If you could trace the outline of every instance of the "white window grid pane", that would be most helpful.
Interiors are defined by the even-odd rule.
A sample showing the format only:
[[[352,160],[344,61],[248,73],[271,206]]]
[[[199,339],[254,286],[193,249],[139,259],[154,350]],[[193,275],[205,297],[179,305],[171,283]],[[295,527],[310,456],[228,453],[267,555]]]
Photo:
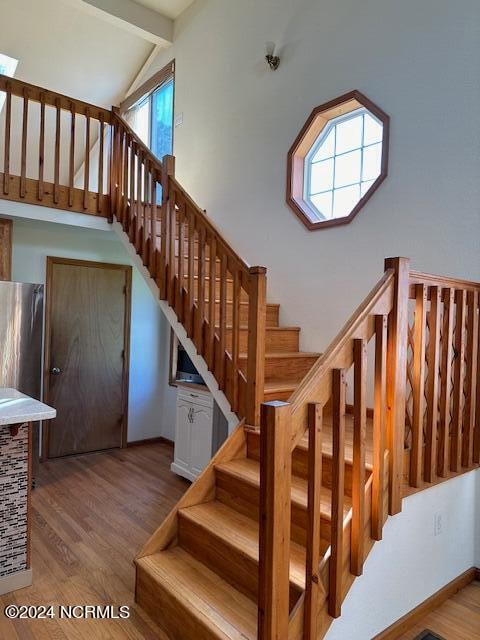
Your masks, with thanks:
[[[318,210],[312,198],[316,196],[325,196],[330,193],[332,200],[332,212],[327,218],[334,217],[335,205],[335,192],[341,189],[358,186],[358,197],[357,204],[364,196],[376,180],[363,180],[364,166],[363,168],[365,150],[379,144],[377,141],[365,144],[365,139],[366,117],[372,118],[371,114],[365,110],[360,114],[356,114],[355,118],[362,118],[362,127],[361,146],[341,153],[337,153],[337,127],[339,123],[334,124],[331,130],[325,135],[322,142],[316,149],[311,158],[320,155],[319,152],[323,144],[333,132],[334,137],[333,154],[314,161],[310,160],[308,163],[306,191],[307,198],[315,209]],[[345,155],[353,153],[351,151],[361,151],[360,156],[359,179],[349,184],[343,184],[340,186],[336,186],[336,179],[337,159]],[[311,174],[313,165],[330,159],[334,159],[333,188],[322,191],[313,191],[311,187]]]

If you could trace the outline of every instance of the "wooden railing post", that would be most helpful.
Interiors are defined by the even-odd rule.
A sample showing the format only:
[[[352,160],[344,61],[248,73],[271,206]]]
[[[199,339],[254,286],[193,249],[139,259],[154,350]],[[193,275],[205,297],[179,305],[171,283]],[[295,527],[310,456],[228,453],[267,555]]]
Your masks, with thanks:
[[[162,173],[161,177],[162,195],[161,228],[161,246],[158,277],[161,299],[166,299],[168,292],[169,271],[172,265],[169,265],[168,255],[171,242],[175,243],[175,237],[176,229],[171,229],[169,178],[175,174],[175,158],[171,155],[165,155],[162,160]]]
[[[248,330],[247,377],[247,397],[246,420],[249,425],[256,426],[260,425],[260,408],[264,393],[265,357],[266,313],[266,267],[250,267],[249,278],[249,307]]]
[[[401,491],[403,468],[405,421],[407,346],[408,328],[408,307],[410,262],[408,258],[397,257],[385,259],[385,269],[394,269],[395,273],[394,302],[388,325],[387,374],[387,428],[388,446],[390,451],[389,462],[389,512],[391,516],[401,511]]]
[[[260,459],[259,567],[258,614],[258,640],[285,640],[288,636],[289,612],[289,583],[291,491],[291,412],[289,403],[277,402],[263,403],[261,413]]]

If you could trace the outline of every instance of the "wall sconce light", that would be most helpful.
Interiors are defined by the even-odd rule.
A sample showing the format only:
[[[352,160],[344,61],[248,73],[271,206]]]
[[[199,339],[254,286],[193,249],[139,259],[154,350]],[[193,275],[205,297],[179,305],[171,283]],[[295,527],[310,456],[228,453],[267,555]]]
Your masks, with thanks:
[[[266,42],[266,54],[265,59],[271,70],[276,70],[280,63],[280,57],[277,55],[275,55],[275,42]]]

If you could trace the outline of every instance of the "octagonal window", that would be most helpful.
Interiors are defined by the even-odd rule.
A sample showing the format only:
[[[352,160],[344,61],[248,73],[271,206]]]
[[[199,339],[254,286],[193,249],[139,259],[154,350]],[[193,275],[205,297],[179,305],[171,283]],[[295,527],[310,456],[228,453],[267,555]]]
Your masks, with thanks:
[[[306,226],[311,229],[349,222],[358,212],[386,176],[387,166],[388,116],[361,94],[355,91],[314,110],[298,137],[289,153],[287,201]]]

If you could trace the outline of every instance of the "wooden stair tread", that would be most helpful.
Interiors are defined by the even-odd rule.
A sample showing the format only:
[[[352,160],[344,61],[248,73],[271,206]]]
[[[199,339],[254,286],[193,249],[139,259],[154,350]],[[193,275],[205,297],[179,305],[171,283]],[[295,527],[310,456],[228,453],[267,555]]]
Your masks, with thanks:
[[[257,488],[260,486],[260,466],[258,461],[248,458],[238,458],[229,462],[216,465],[215,468]],[[291,499],[293,504],[305,510],[307,509],[308,495],[307,481],[299,476],[292,475],[291,482]],[[331,520],[331,510],[332,498],[330,489],[322,486],[321,497],[321,514],[323,518]],[[351,499],[345,495],[344,506],[344,513],[347,514],[351,507]]]
[[[163,589],[168,591],[190,614],[212,633],[212,638],[236,640],[255,640],[257,629],[257,604],[229,584],[208,568],[179,547],[174,548],[139,559],[136,563],[153,578]]]
[[[279,326],[268,326],[265,328],[269,331],[292,331],[298,332],[301,330],[300,327],[292,326],[286,326],[283,325]],[[248,331],[248,325],[242,323],[238,328],[242,331]],[[233,325],[231,324],[226,324],[226,330],[233,330]],[[220,325],[216,324],[215,327],[216,330],[220,330]]]
[[[269,352],[265,353],[265,357],[271,359],[300,358],[318,358],[321,354],[313,352],[306,352],[297,351],[293,352]],[[246,359],[248,354],[244,353],[240,353],[238,358]]]
[[[289,380],[279,380],[265,381],[264,386],[264,390],[269,393],[278,392],[292,391],[293,392],[300,383],[302,379],[296,380]]]
[[[257,562],[259,558],[259,529],[258,522],[236,511],[219,501],[213,501],[197,505],[180,510],[180,515],[193,521],[208,531],[210,535],[225,539],[245,556]],[[306,556],[305,548],[292,541],[290,547],[290,581],[300,590],[305,590],[305,568]]]

